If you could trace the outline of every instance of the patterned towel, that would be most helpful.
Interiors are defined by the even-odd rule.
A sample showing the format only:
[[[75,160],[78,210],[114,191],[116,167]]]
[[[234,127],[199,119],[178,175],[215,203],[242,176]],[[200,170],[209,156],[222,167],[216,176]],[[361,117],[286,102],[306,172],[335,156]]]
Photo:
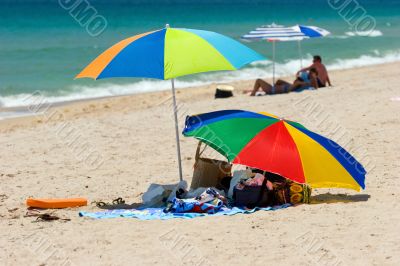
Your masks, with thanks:
[[[219,199],[216,198],[210,201],[206,202],[200,202],[199,200],[193,199],[182,199],[174,198],[170,204],[172,205],[167,208],[163,210],[166,212],[179,213],[205,213],[212,214],[216,213],[224,206],[223,202]]]
[[[284,205],[272,207],[260,208],[256,208],[248,210],[243,209],[235,207],[231,209],[226,207],[222,207],[219,211],[214,214],[200,213],[164,213],[162,208],[131,209],[125,209],[111,210],[99,212],[79,212],[79,216],[84,217],[88,217],[97,219],[114,218],[120,217],[131,218],[136,218],[142,220],[166,220],[176,218],[190,219],[203,216],[218,216],[227,215],[231,216],[240,213],[247,214],[252,213],[258,210],[268,211],[282,209],[291,206],[291,204],[284,204]]]

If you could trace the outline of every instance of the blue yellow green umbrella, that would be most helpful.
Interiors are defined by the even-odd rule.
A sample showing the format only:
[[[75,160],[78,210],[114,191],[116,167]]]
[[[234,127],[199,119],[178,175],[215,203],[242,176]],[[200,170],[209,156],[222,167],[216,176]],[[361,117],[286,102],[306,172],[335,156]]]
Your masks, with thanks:
[[[82,72],[77,75],[77,78],[90,77],[88,78],[99,79],[115,77],[142,77],[166,80],[186,75],[204,72],[227,70],[236,70],[253,61],[265,59],[263,56],[240,43],[226,36],[213,32],[201,30],[174,28],[168,28],[163,29],[140,34],[121,41],[107,50],[99,56],[85,68]]]

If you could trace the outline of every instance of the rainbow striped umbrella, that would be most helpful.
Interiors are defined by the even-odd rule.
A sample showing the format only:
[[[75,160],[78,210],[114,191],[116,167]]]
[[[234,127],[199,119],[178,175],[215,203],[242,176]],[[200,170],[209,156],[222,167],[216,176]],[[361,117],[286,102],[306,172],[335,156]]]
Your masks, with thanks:
[[[361,164],[343,148],[333,141],[310,131],[300,124],[292,121],[284,120],[266,113],[256,113],[239,110],[225,110],[187,117],[183,134],[188,137],[194,137],[207,144],[223,155],[231,162],[279,174],[298,183],[306,183],[315,188],[324,188],[337,187],[358,190],[365,187],[365,176],[366,172]]]
[[[175,95],[174,78],[190,74],[205,72],[227,70],[236,70],[251,62],[265,59],[264,57],[240,43],[230,38],[220,34],[208,31],[200,30],[171,28],[167,25],[164,29],[149,32],[134,36],[121,41],[104,52],[88,65],[76,78],[87,78],[99,79],[117,77],[136,77],[162,79],[162,80],[171,79],[172,90],[173,94],[173,105],[175,120],[176,137],[180,179],[182,180],[182,173],[176,100]]]

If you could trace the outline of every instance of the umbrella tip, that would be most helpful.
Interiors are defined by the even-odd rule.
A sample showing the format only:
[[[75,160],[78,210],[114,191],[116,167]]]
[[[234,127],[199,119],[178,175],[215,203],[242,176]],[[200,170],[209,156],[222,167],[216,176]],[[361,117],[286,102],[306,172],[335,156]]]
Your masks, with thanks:
[[[170,28],[170,25],[168,24],[165,25],[166,28]]]

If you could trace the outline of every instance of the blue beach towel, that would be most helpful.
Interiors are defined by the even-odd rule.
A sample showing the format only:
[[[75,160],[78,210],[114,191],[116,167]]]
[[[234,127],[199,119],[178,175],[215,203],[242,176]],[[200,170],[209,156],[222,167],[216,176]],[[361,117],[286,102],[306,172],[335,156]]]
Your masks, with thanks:
[[[284,204],[284,205],[272,207],[260,208],[256,208],[248,210],[243,209],[235,207],[231,209],[226,207],[222,207],[219,211],[214,214],[200,213],[164,213],[162,208],[131,209],[123,209],[111,210],[99,212],[79,212],[79,216],[84,217],[88,217],[98,219],[115,218],[119,217],[132,218],[136,218],[142,220],[166,220],[176,218],[190,219],[198,217],[207,216],[219,216],[226,215],[231,216],[240,213],[246,214],[253,213],[258,210],[268,211],[282,209],[291,206],[291,204]]]

